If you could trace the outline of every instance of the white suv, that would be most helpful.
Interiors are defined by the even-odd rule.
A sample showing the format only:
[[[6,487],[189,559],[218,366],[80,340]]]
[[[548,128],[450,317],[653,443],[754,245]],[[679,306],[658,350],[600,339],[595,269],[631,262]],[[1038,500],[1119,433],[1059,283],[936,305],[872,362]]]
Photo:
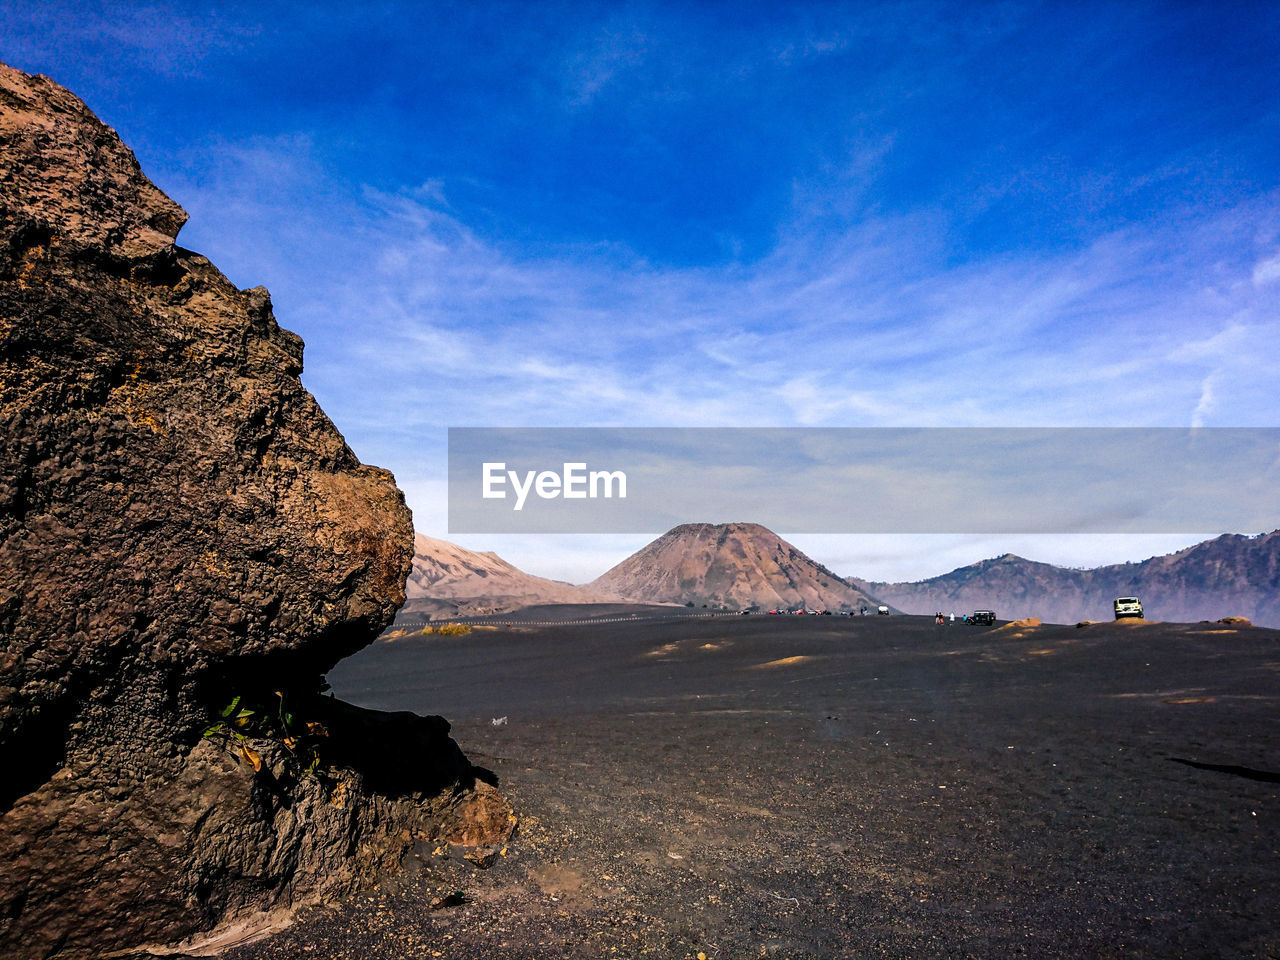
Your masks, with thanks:
[[[1141,602],[1137,597],[1116,598],[1113,605],[1115,619],[1134,618],[1143,619],[1144,615]]]

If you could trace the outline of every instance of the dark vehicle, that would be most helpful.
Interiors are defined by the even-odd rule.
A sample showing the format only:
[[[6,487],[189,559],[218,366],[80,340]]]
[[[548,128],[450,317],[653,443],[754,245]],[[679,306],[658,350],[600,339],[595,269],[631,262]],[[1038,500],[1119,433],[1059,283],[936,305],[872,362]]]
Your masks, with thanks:
[[[993,611],[989,610],[976,610],[970,618],[970,622],[974,624],[990,625],[994,625],[996,619]]]

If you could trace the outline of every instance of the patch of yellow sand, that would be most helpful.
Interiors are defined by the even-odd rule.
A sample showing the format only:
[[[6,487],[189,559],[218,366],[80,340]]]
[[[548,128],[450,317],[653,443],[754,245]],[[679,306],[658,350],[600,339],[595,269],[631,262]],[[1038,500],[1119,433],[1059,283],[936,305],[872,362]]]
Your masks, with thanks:
[[[1026,618],[1012,621],[990,632],[994,634],[1002,634],[1016,638],[1023,636],[1026,630],[1038,627],[1042,625],[1041,620],[1037,617]]]
[[[815,658],[809,655],[797,655],[789,657],[782,658],[756,665],[751,669],[759,669],[784,666],[788,666],[809,661]]]

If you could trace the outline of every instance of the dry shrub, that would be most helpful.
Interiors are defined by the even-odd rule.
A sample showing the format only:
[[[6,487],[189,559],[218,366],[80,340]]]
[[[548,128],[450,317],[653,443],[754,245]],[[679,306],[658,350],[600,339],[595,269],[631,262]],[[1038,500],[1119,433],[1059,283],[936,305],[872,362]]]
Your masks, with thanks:
[[[472,627],[468,625],[450,622],[436,626],[426,626],[420,631],[424,635],[458,636],[468,634],[472,632]]]

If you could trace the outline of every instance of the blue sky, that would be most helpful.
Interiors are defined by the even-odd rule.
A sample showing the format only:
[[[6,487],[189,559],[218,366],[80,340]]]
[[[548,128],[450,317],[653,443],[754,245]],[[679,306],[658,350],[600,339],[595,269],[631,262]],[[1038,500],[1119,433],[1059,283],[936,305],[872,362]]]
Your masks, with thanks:
[[[280,322],[307,340],[305,382],[362,458],[394,470],[424,532],[443,537],[446,426],[1276,426],[1280,383],[1280,6],[1273,3],[618,3],[120,4],[11,2],[0,8],[0,59],[71,87],[134,148],[150,177],[192,214],[179,242],[209,256],[239,286],[267,285]],[[1145,557],[1195,540],[1187,537],[795,537],[796,543],[838,571],[884,580],[928,575],[1007,550],[1075,566]],[[545,575],[587,580],[643,543],[645,537],[457,538]]]

